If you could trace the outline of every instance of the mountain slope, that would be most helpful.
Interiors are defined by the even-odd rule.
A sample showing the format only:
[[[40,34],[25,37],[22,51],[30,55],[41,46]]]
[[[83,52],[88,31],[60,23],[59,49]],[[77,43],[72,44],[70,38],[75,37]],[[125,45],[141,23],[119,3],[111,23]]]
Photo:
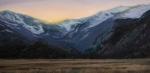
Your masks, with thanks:
[[[114,22],[119,26],[115,28],[114,32],[112,32],[112,35],[108,38],[109,39],[103,42],[103,46],[100,46],[96,45],[98,46],[95,52],[92,53],[97,53],[98,56],[102,58],[133,58],[138,57],[136,58],[143,57],[150,57],[149,51],[150,52],[149,46],[150,42],[149,43],[150,39],[149,40],[150,36],[149,33],[150,29],[149,27],[150,21],[149,23],[150,19],[150,11],[148,11],[141,16],[143,17],[132,19],[118,19]]]

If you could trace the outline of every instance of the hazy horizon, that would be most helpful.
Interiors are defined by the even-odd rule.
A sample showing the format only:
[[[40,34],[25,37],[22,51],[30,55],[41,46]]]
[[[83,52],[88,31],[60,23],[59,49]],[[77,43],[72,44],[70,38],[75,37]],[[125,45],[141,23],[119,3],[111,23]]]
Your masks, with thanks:
[[[122,6],[132,6],[142,4],[150,4],[150,1],[146,0],[60,0],[62,1],[58,0],[0,0],[0,11],[5,10],[9,10],[24,14],[29,15],[42,20],[50,22],[58,22],[67,19],[73,19],[85,17],[92,15],[100,11],[107,10],[115,7]]]

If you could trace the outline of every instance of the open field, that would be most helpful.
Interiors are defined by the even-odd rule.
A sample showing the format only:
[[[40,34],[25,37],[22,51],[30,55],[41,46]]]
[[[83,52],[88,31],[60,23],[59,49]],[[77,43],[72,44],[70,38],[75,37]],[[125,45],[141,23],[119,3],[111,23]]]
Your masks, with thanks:
[[[70,60],[68,59],[63,60],[63,59],[58,60],[46,59],[41,59],[23,60],[24,59],[18,60],[7,60],[1,59],[0,62],[0,73],[150,73],[150,59],[120,59],[122,60],[116,59],[102,59],[98,60],[94,59],[94,60],[83,59],[79,59],[75,60],[71,59]]]

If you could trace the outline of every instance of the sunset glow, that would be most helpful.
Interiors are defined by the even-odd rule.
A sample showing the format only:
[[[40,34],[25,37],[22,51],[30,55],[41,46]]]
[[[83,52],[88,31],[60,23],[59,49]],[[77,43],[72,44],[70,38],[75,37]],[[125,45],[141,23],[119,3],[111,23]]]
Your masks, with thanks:
[[[94,14],[100,11],[101,11],[113,8],[119,6],[125,6],[141,4],[149,4],[150,2],[150,0],[0,0],[0,11],[5,10],[11,10],[20,13],[35,17],[36,18],[46,21],[51,22],[56,22],[61,21],[67,19],[72,19],[86,17]]]

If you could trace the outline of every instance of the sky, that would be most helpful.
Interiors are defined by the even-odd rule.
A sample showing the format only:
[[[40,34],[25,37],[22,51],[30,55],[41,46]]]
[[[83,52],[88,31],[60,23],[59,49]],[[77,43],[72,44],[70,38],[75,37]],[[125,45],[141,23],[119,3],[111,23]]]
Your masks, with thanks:
[[[100,11],[108,10],[109,9],[120,6],[132,6],[142,4],[150,4],[150,0],[0,0],[0,11],[6,10],[10,10],[15,12],[25,14],[42,20],[50,22],[58,22],[67,19],[73,19],[85,17],[92,15]]]

